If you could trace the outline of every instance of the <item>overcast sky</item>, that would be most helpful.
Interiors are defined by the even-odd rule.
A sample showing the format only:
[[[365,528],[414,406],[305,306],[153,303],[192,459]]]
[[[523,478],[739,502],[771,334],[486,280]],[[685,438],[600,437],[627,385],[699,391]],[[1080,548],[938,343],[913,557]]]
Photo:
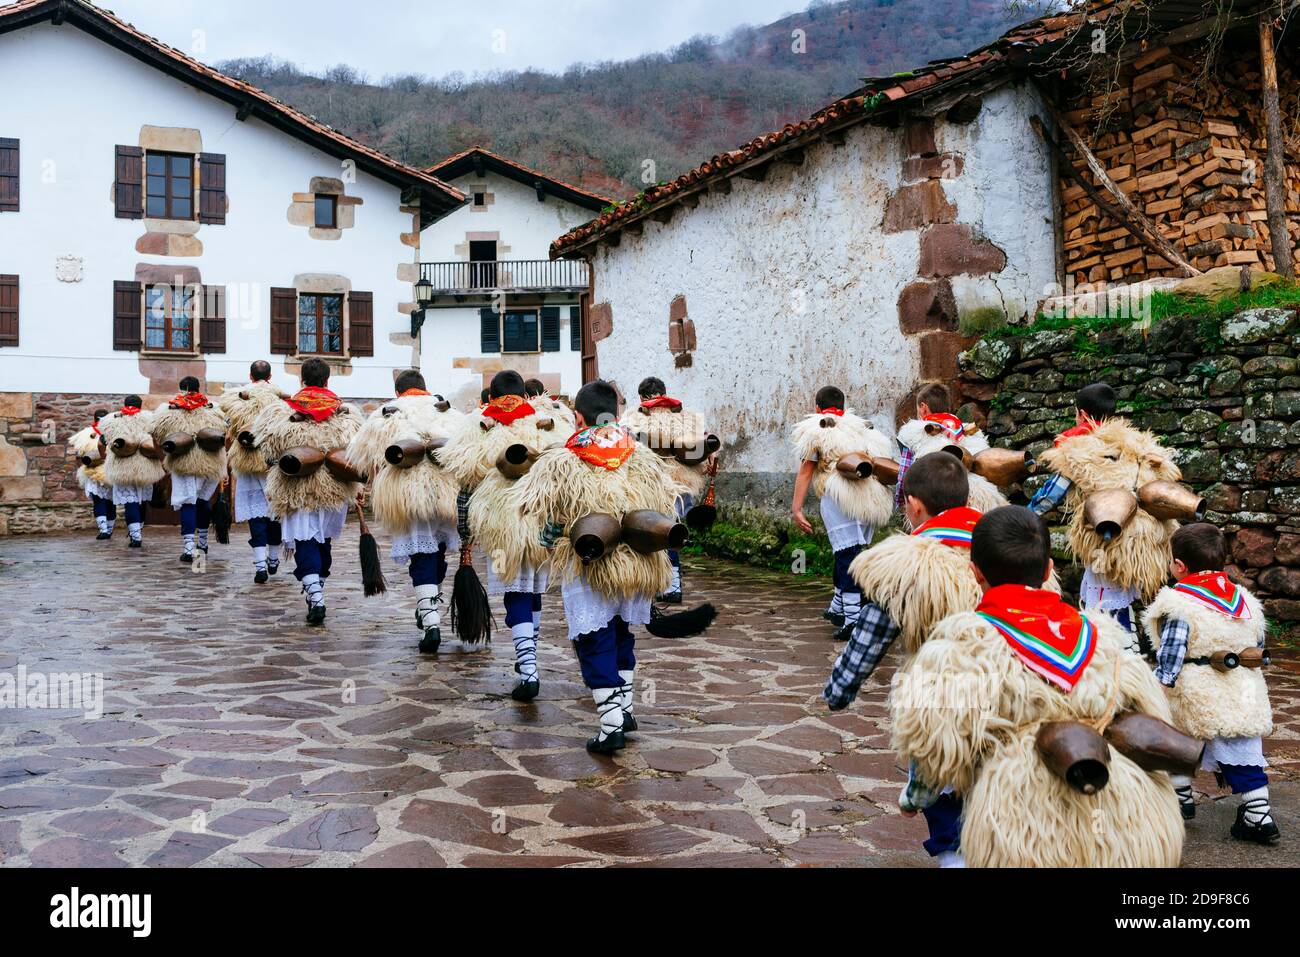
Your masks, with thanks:
[[[625,59],[668,48],[700,33],[724,35],[740,24],[763,24],[807,7],[807,0],[467,0],[134,0],[98,0],[103,5],[147,33],[206,62],[272,54],[313,72],[344,62],[377,79],[387,75],[415,73],[438,77],[457,70],[468,73],[533,67],[558,71],[573,63]]]

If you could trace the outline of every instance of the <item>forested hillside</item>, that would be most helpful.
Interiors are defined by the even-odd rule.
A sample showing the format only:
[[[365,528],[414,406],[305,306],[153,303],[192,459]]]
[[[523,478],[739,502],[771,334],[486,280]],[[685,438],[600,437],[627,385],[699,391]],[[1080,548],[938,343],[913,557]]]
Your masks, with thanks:
[[[1008,11],[1007,0],[822,0],[805,11],[761,27],[741,27],[725,38],[697,37],[668,52],[619,63],[599,62],[596,48],[591,61],[558,74],[526,72],[431,78],[414,74],[371,79],[342,64],[317,77],[270,57],[223,62],[220,68],[253,83],[330,124],[409,163],[424,166],[471,145],[482,145],[597,191],[622,197],[644,188],[648,159],[653,180],[669,180],[711,155],[809,114],[837,97],[857,89],[862,77],[886,75],[981,46],[1033,13]]]

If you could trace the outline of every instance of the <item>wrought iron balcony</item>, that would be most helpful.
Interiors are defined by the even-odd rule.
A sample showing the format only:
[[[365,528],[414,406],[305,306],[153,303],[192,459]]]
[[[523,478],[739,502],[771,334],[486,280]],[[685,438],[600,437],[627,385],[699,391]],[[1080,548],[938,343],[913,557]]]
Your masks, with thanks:
[[[427,301],[439,296],[460,296],[481,295],[496,291],[537,293],[586,290],[589,285],[589,265],[583,260],[516,260],[512,261],[447,262],[421,263],[417,295],[422,300]]]

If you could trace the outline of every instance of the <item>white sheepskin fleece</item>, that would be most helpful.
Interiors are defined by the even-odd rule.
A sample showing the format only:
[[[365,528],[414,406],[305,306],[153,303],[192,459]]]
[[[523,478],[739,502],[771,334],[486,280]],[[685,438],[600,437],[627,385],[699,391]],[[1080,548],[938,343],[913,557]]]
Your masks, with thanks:
[[[262,411],[285,398],[284,393],[270,382],[260,381],[224,391],[217,401],[217,405],[225,417],[231,442],[228,449],[228,461],[232,470],[249,475],[265,475],[269,468],[263,456],[255,448],[251,449],[239,444],[238,437],[241,432],[252,431],[254,423]]]
[[[914,419],[901,426],[898,435],[899,443],[911,450],[916,458],[936,452],[940,452],[952,445],[957,445],[973,456],[989,448],[989,443],[983,432],[977,429],[969,434],[965,434],[955,442],[945,435],[930,435],[925,430],[926,423],[922,420]],[[981,476],[970,473],[969,478],[970,491],[968,499],[968,506],[984,513],[1008,504],[1008,500],[1002,494],[997,487]]]
[[[99,423],[100,431],[105,440],[106,450],[105,475],[110,485],[127,486],[151,486],[163,478],[164,470],[161,460],[148,458],[138,450],[128,455],[120,455],[113,451],[113,445],[119,438],[137,447],[151,441],[151,413],[143,411],[133,416],[127,416],[120,412],[114,412],[103,417]]]
[[[665,447],[700,448],[709,433],[703,415],[685,409],[675,413],[667,409],[655,409],[645,413],[640,406],[633,406],[625,412],[620,423],[632,431],[649,447]],[[707,462],[689,465],[673,459],[667,459],[675,481],[685,487],[698,502],[708,484]]]
[[[878,529],[888,523],[894,511],[894,488],[881,483],[873,477],[862,479],[848,478],[836,470],[835,463],[844,455],[861,454],[871,457],[891,458],[893,452],[892,443],[885,435],[850,410],[841,417],[828,417],[816,413],[803,419],[795,427],[792,439],[801,461],[816,457],[817,470],[812,491],[820,497],[828,495],[844,514]],[[834,427],[823,428],[820,423],[825,418],[835,421]]]
[[[212,402],[191,411],[164,405],[155,410],[152,415],[151,430],[155,444],[159,447],[168,436],[175,433],[185,433],[192,436],[205,429],[213,429],[226,433],[227,425],[224,415]],[[196,443],[187,451],[179,455],[166,455],[164,462],[165,468],[171,473],[219,481],[223,478],[226,470],[226,452],[224,448],[214,452],[205,451]]]
[[[325,422],[293,421],[293,409],[284,401],[266,407],[254,422],[256,448],[269,460],[276,460],[291,448],[308,447],[327,453],[345,449],[362,424],[362,415],[356,407],[344,403]],[[352,502],[360,490],[359,484],[337,481],[324,466],[308,477],[287,476],[279,468],[272,468],[268,474],[266,490],[267,498],[275,515],[284,516],[296,511],[339,508]]]

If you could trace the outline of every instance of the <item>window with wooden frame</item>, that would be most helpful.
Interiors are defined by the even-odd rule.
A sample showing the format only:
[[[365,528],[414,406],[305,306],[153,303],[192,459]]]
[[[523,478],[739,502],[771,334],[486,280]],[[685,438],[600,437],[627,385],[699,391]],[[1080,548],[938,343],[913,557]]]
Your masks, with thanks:
[[[195,317],[195,286],[147,285],[144,291],[144,347],[145,351],[180,352],[190,353],[195,351],[194,337]]]
[[[316,194],[314,200],[314,207],[315,211],[314,222],[316,228],[329,229],[338,229],[338,196],[333,194]]]
[[[150,218],[184,220],[194,220],[194,155],[148,151],[145,156],[145,215]]]
[[[19,277],[15,275],[0,275],[0,347],[19,346]]]
[[[19,139],[0,137],[0,212],[18,212],[20,196],[19,183]]]
[[[534,353],[539,351],[539,312],[536,308],[529,310],[507,310],[501,318],[502,331],[501,335],[502,353]]]
[[[314,294],[302,294],[298,301],[298,350],[300,354],[317,355],[343,355],[344,312],[343,307],[344,297],[340,295]]]

